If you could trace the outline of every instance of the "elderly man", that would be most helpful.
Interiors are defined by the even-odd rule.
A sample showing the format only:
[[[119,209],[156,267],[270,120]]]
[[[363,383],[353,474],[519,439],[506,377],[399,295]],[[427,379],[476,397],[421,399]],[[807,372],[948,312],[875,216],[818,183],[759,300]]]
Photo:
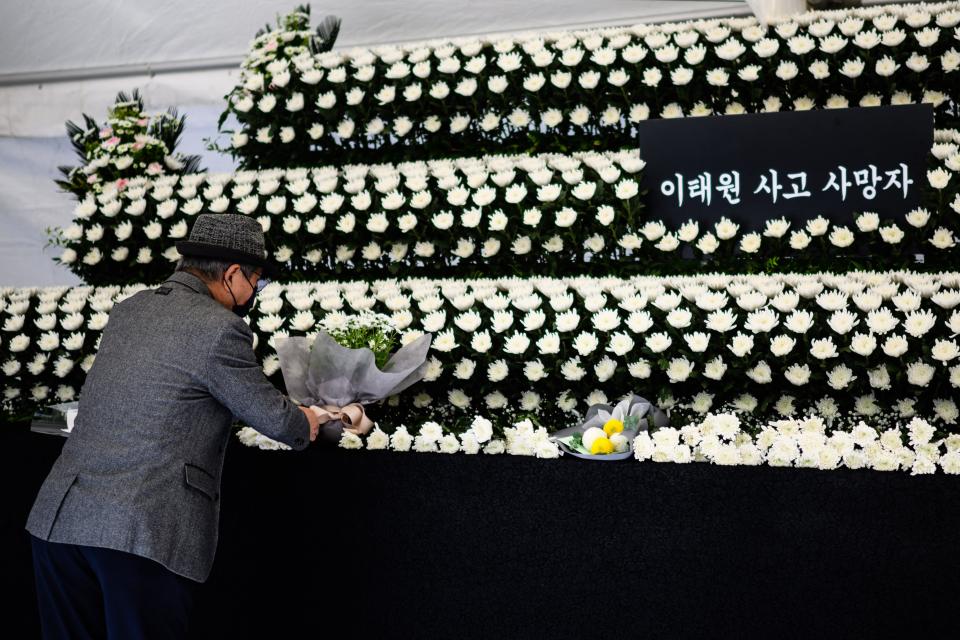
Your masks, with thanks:
[[[270,271],[261,228],[256,219],[234,214],[199,214],[188,239],[175,245],[183,256],[174,274],[157,288],[142,291],[115,305],[82,390],[75,426],[39,492],[26,524],[32,543],[39,606],[44,637],[103,638],[184,637],[195,588],[208,578],[217,547],[221,470],[234,416],[269,437],[301,450],[315,439],[320,425],[314,411],[294,404],[268,381],[254,355],[252,331],[243,319]]]

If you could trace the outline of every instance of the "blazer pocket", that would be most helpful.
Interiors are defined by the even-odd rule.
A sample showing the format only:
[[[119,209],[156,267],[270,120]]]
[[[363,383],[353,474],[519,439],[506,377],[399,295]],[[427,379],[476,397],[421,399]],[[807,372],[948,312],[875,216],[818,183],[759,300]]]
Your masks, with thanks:
[[[217,482],[214,476],[204,469],[196,465],[189,463],[184,463],[184,476],[186,484],[198,490],[205,495],[211,500],[216,501],[219,496]]]

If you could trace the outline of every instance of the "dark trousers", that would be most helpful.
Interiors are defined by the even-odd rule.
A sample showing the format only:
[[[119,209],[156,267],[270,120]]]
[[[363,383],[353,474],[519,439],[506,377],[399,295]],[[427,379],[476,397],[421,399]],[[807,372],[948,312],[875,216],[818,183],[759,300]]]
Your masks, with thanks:
[[[118,550],[45,541],[30,534],[43,639],[97,639],[186,638],[191,609],[199,583],[174,573],[153,560]]]

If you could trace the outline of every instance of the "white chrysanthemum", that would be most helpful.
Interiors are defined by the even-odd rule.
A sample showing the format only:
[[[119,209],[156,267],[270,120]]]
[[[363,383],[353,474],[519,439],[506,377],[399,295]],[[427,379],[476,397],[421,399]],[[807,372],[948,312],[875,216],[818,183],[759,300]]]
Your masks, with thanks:
[[[739,333],[733,337],[727,348],[738,357],[743,357],[752,351],[754,344],[754,338],[750,335],[742,333]]]
[[[835,311],[828,319],[828,324],[835,333],[842,335],[847,333],[860,322],[855,313],[848,311]]]
[[[504,343],[503,351],[507,353],[516,355],[525,353],[530,344],[530,340],[524,333],[515,332]]]
[[[936,360],[945,363],[959,356],[960,354],[960,348],[956,343],[951,340],[936,340],[931,350],[931,357]]]
[[[932,329],[936,322],[936,318],[931,310],[909,312],[904,322],[904,330],[910,335],[917,338],[923,337]]]
[[[617,332],[611,336],[609,343],[606,350],[614,353],[618,356],[622,356],[632,350],[635,345],[634,339],[624,332]]]
[[[918,360],[909,364],[906,371],[908,384],[924,387],[928,385],[936,372],[936,368],[922,361]]]
[[[388,448],[390,443],[390,436],[380,429],[379,425],[375,425],[374,429],[368,434],[366,441],[366,448],[369,450],[384,450]]]
[[[670,382],[674,383],[686,380],[694,370],[694,364],[684,357],[672,359],[668,365],[666,373]]]
[[[667,323],[672,327],[680,329],[689,327],[692,323],[692,313],[690,310],[683,308],[675,308],[668,313],[666,317]]]
[[[902,356],[908,350],[909,344],[907,339],[901,335],[890,335],[885,341],[882,346],[882,349],[886,355],[895,358]]]
[[[960,418],[960,409],[952,399],[946,399],[941,398],[933,400],[934,414],[937,418],[950,425],[956,424],[958,418]]]
[[[460,450],[460,441],[456,434],[446,434],[438,441],[440,453],[454,454]]]
[[[921,228],[926,225],[930,218],[930,212],[924,208],[915,208],[906,214],[905,218],[908,224],[916,228]]]
[[[704,352],[709,347],[710,335],[703,332],[684,333],[684,339],[691,351],[698,353]]]
[[[948,185],[951,175],[951,173],[941,167],[927,172],[928,183],[935,189],[940,190],[944,189]]]
[[[828,372],[827,377],[828,385],[835,390],[841,390],[846,388],[853,380],[857,379],[857,376],[853,375],[853,371],[845,365],[841,364],[836,366]]]
[[[703,373],[704,377],[714,380],[721,380],[727,371],[727,366],[722,357],[718,356],[708,361],[703,367]]]
[[[882,335],[894,329],[900,323],[899,319],[895,317],[889,309],[878,309],[868,313],[867,320],[867,325],[871,332]]]
[[[650,459],[654,451],[654,444],[647,431],[640,431],[635,437],[633,441],[633,450],[635,459],[643,461]]]
[[[586,332],[582,332],[577,335],[573,342],[574,349],[582,356],[586,356],[595,351],[599,345],[599,341],[597,337],[594,333]]]
[[[605,355],[594,367],[594,371],[599,381],[604,382],[610,379],[613,375],[617,367],[617,363]]]
[[[409,451],[413,442],[413,438],[409,433],[407,429],[403,424],[390,435],[390,448],[395,451]]]
[[[349,431],[344,430],[341,435],[341,439],[337,445],[341,448],[352,450],[363,448],[363,442],[359,435]]]
[[[810,353],[814,358],[821,359],[826,359],[836,357],[839,355],[837,348],[833,341],[829,336],[828,338],[815,339],[811,342]]]
[[[655,353],[661,353],[670,347],[672,343],[672,340],[666,332],[657,332],[646,337],[645,342],[646,347]]]
[[[460,314],[454,318],[454,323],[462,330],[468,332],[472,332],[479,328],[482,323],[481,316],[475,311],[470,311]]]
[[[455,336],[452,329],[447,329],[435,335],[432,341],[431,346],[432,349],[442,352],[449,352],[458,346]]]
[[[476,366],[475,361],[465,358],[460,360],[454,369],[454,377],[461,379],[469,379],[474,373]]]
[[[737,316],[733,311],[726,309],[722,310],[718,309],[710,313],[707,317],[705,325],[707,329],[720,333],[724,333],[735,329],[737,324]]]
[[[433,421],[429,421],[422,424],[418,433],[419,437],[423,438],[424,441],[432,443],[437,442],[443,437],[443,430],[440,424]]]
[[[796,343],[796,339],[784,334],[772,338],[770,342],[770,350],[773,355],[780,357],[784,356],[791,352]]]
[[[939,249],[948,249],[952,248],[956,245],[956,241],[952,231],[944,227],[938,227],[935,231],[933,236],[929,240],[930,244]]]
[[[775,311],[768,308],[752,311],[748,316],[747,320],[744,325],[745,328],[755,333],[765,333],[770,331],[779,324],[779,320]]]
[[[851,338],[850,347],[851,351],[862,356],[868,356],[876,349],[877,341],[874,335],[858,333]]]

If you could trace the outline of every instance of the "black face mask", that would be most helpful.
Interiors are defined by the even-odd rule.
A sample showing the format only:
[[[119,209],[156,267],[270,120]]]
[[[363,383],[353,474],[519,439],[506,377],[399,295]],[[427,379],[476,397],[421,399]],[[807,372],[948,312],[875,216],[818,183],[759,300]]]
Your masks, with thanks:
[[[256,298],[257,288],[250,284],[253,291],[245,304],[237,304],[236,299],[228,284],[226,287],[230,293],[234,301],[234,305],[231,309],[236,315],[242,318],[248,314],[252,307]],[[226,279],[224,279],[223,283],[226,283]]]

